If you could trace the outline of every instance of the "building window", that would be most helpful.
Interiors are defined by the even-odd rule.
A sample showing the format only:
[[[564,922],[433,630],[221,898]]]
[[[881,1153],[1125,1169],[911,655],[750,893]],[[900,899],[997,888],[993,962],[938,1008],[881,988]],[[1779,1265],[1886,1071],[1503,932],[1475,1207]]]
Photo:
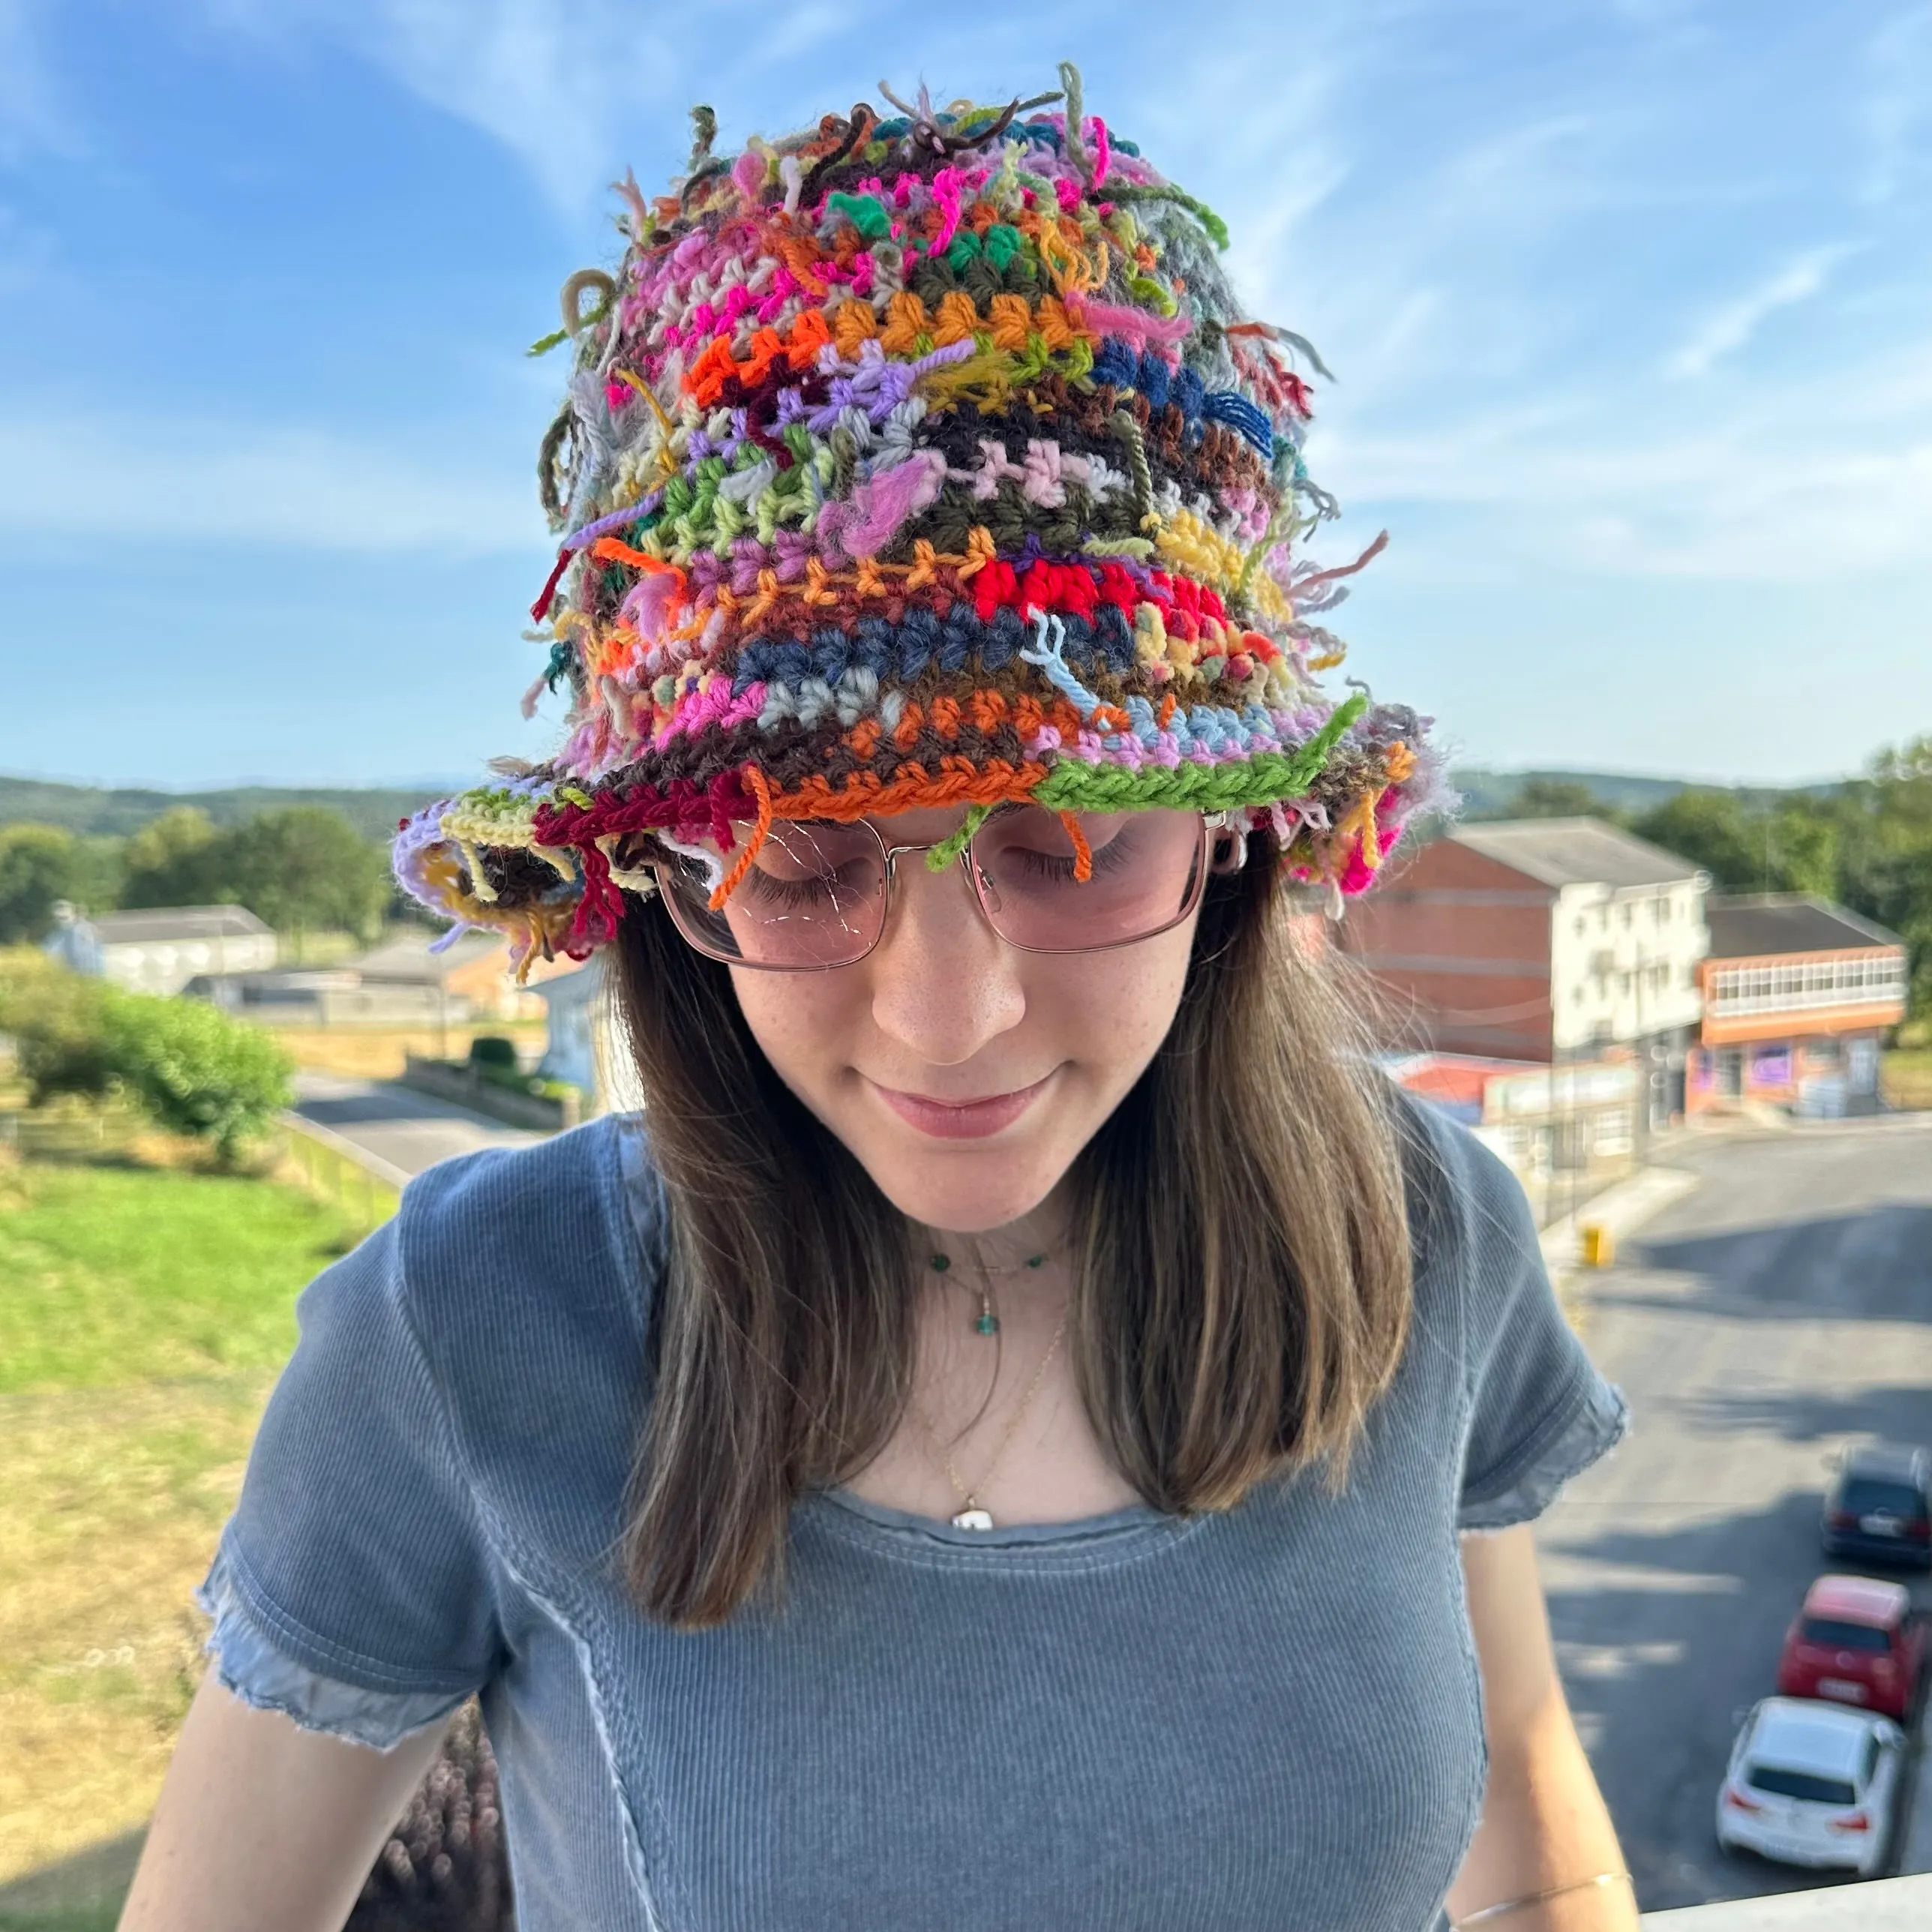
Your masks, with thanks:
[[[1710,995],[1714,1010],[1727,1016],[1793,1009],[1898,1004],[1905,996],[1905,962],[1902,954],[1803,960],[1773,965],[1719,966],[1711,974]]]

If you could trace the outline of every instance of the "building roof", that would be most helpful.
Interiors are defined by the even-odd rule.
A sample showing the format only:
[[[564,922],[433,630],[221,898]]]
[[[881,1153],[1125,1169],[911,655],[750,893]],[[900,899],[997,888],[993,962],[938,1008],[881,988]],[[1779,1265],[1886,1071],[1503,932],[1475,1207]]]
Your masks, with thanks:
[[[106,945],[164,943],[268,935],[272,929],[248,909],[233,904],[119,911],[94,916],[89,921],[100,944]]]
[[[1706,915],[1711,935],[1710,958],[1745,958],[1904,946],[1900,935],[1844,908],[1800,894],[1714,897],[1706,899]]]
[[[502,934],[492,931],[466,931],[442,951],[430,951],[440,934],[416,929],[390,939],[346,963],[366,981],[400,982],[434,985],[443,981],[460,968],[493,954],[502,954],[507,967],[507,948]]]
[[[1450,835],[1459,844],[1547,885],[1599,884],[1618,888],[1673,884],[1694,878],[1700,870],[1695,864],[1600,820],[1581,817],[1502,821],[1460,826]]]

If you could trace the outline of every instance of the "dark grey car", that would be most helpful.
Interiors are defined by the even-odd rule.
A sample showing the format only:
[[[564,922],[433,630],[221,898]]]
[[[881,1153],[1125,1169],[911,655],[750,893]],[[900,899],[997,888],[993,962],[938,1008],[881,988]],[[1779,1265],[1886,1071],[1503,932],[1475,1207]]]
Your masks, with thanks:
[[[1922,1448],[1883,1444],[1850,1448],[1840,1460],[1824,1505],[1821,1526],[1823,1550],[1830,1558],[1892,1566],[1932,1569],[1932,1455]]]

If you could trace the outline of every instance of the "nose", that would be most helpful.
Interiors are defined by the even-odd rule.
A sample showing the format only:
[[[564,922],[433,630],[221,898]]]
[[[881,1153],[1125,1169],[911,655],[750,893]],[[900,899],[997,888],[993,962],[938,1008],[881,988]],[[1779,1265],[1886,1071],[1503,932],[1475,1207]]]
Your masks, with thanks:
[[[893,901],[887,931],[865,964],[871,969],[872,1012],[877,1026],[928,1065],[962,1065],[1000,1034],[1018,1024],[1026,1006],[1018,974],[1019,956],[1001,942],[980,911],[962,865],[956,863],[934,874],[916,853],[896,860]]]

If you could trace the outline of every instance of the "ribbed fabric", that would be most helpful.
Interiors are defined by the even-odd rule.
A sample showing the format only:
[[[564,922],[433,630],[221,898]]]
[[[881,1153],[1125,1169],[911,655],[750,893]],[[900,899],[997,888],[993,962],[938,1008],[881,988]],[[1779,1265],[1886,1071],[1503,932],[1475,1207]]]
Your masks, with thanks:
[[[478,1688],[500,1767],[523,1932],[1429,1932],[1475,1824],[1485,1767],[1478,1670],[1464,1605],[1456,1531],[1523,1520],[1618,1438],[1625,1413],[1557,1311],[1515,1182],[1466,1135],[1434,1118],[1418,1126],[1414,1334],[1340,1499],[1312,1479],[1269,1486],[1228,1515],[1179,1522],[1139,1507],[1078,1524],[962,1532],[836,1493],[808,1498],[794,1514],[788,1604],[698,1636],[668,1632],[630,1606],[610,1564],[645,1388],[642,1341],[659,1251],[657,1192],[635,1130],[607,1120],[531,1148],[446,1162],[410,1185],[398,1220],[311,1285],[300,1303],[302,1341],[272,1401],[208,1588],[224,1679],[244,1697],[369,1742],[398,1736],[444,1700]]]

